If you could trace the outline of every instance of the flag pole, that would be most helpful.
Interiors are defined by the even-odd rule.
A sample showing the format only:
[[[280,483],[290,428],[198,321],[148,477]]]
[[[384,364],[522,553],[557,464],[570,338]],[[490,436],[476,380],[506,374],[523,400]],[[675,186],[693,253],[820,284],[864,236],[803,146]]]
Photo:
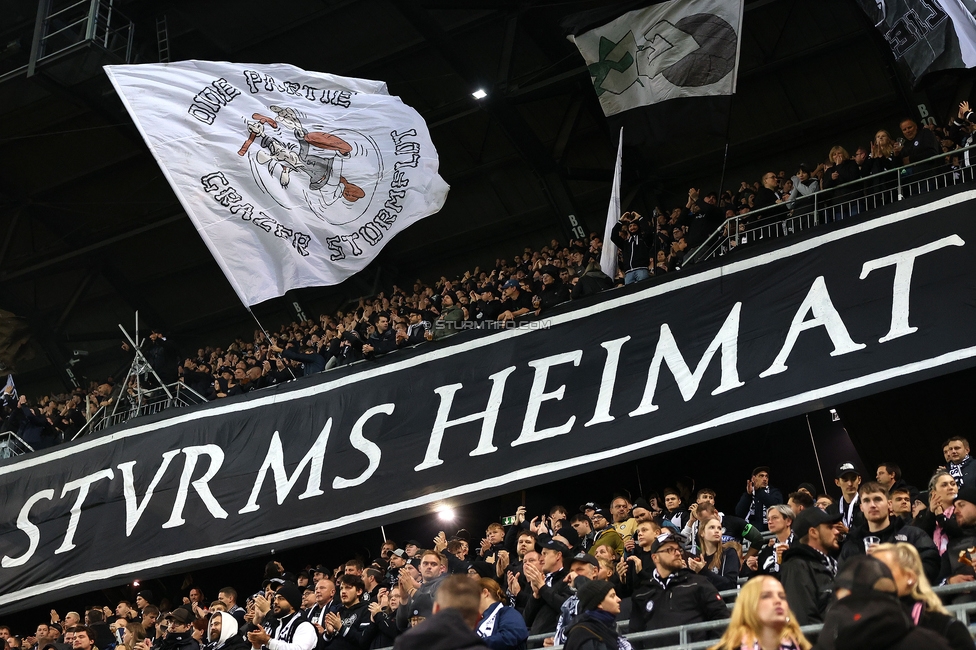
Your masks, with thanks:
[[[611,240],[611,236],[617,226],[621,214],[620,195],[622,161],[623,127],[621,127],[619,133],[618,147],[610,199],[605,227],[600,260],[601,270],[614,281],[617,271],[617,247]]]
[[[248,305],[245,304],[245,308],[257,324],[265,336],[269,346],[269,352],[271,349],[272,341],[270,335]],[[294,373],[289,365],[285,361],[281,355],[277,354],[278,358],[281,359],[292,378],[297,380],[297,377]]]
[[[717,204],[721,207],[721,200],[724,189],[724,185],[729,155],[730,143],[732,111],[735,94],[734,92],[730,95],[729,106],[727,117],[725,135],[725,146],[724,155],[719,187]]]

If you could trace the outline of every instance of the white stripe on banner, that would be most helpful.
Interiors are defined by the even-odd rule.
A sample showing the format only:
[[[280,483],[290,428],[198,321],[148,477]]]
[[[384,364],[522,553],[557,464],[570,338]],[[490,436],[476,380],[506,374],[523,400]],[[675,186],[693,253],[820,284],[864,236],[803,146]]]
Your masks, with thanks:
[[[555,462],[538,464],[474,483],[447,489],[330,520],[272,534],[170,554],[54,580],[0,595],[0,605],[85,583],[125,576],[175,563],[202,559],[235,551],[287,542],[360,522],[364,519],[386,516],[441,501],[576,467],[581,467],[681,439],[695,433],[821,400],[853,390],[976,357],[976,347],[967,347],[942,354],[724,414],[709,420],[620,447]],[[133,428],[38,456],[27,457],[0,468],[0,476],[26,470],[122,439],[163,429],[178,423],[199,420],[305,398],[454,355],[533,333],[528,329],[508,331],[438,350],[318,385],[237,404],[216,407]],[[850,237],[925,215],[933,211],[976,199],[976,190],[961,193],[928,204],[831,232],[749,259],[742,260],[551,318],[551,324],[561,324],[592,316],[671,292],[772,263]]]

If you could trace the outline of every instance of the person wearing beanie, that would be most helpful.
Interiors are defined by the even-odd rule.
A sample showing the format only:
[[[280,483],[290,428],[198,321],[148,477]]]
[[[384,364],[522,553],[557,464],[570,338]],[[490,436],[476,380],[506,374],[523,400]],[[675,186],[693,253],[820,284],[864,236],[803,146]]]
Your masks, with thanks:
[[[456,333],[459,332],[458,325],[464,318],[464,311],[457,303],[456,295],[450,291],[446,291],[442,297],[440,314],[433,325],[434,329],[434,340],[439,340]]]
[[[578,590],[580,616],[569,630],[567,640],[564,646],[565,650],[622,650],[630,648],[630,643],[617,632],[615,621],[620,611],[620,600],[611,583],[603,580],[590,580],[581,586]]]
[[[302,592],[294,582],[286,581],[278,589],[274,597],[271,610],[275,616],[275,620],[266,630],[263,626],[247,633],[247,638],[253,649],[266,648],[270,650],[314,650],[319,639],[315,627],[301,616],[299,609],[302,599]]]

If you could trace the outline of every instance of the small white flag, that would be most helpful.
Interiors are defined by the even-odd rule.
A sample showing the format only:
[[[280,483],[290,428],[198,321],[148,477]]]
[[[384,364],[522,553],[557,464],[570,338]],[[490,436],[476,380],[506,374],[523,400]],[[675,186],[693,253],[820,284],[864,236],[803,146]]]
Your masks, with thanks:
[[[618,247],[611,241],[611,236],[615,229],[619,228],[619,219],[621,214],[620,193],[622,162],[623,126],[621,127],[619,135],[618,148],[610,200],[602,245],[600,265],[603,272],[612,279],[616,278],[618,263]]]
[[[636,107],[653,104],[675,98],[731,94],[735,92],[739,58],[744,0],[670,0],[624,14],[607,24],[571,38],[586,61],[594,87],[606,115],[610,116]]]
[[[438,174],[438,158],[422,116],[387,91],[385,83],[304,71],[288,64],[258,65],[200,61],[185,61],[166,64],[106,66],[105,70],[186,211],[243,303],[250,306],[278,296],[293,288],[338,284],[365,267],[399,231],[442,208],[449,188]]]

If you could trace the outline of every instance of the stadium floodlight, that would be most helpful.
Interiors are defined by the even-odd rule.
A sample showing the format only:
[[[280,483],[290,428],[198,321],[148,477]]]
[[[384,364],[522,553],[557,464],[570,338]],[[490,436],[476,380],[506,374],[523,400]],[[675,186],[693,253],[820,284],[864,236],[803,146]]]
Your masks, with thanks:
[[[480,88],[471,93],[474,98],[479,100],[484,98],[487,96],[487,92]]]
[[[448,522],[454,521],[456,516],[455,512],[452,508],[448,507],[442,507],[438,513],[438,517],[441,521]]]

